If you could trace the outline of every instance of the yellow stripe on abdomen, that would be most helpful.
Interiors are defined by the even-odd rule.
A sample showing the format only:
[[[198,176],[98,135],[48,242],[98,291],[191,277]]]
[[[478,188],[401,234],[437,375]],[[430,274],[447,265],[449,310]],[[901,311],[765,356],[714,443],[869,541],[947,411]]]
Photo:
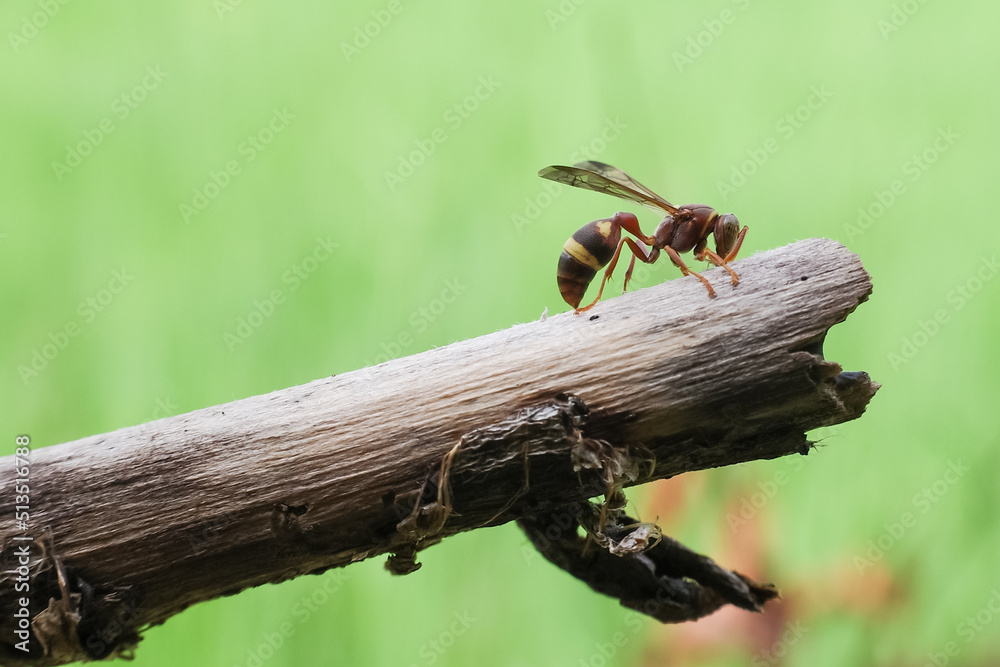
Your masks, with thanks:
[[[571,237],[564,245],[563,250],[572,257],[582,264],[591,268],[596,271],[602,268],[603,264],[596,258],[581,244]]]

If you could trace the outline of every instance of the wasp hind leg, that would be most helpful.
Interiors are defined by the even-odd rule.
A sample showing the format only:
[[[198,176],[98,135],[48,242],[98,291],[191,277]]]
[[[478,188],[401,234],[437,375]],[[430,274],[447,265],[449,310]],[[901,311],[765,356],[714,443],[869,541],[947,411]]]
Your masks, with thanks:
[[[635,264],[637,258],[648,264],[652,264],[658,256],[658,251],[648,251],[630,239],[626,239],[633,254],[628,268],[623,281],[623,294],[626,292],[628,284],[631,278]]]
[[[636,257],[645,263],[651,263],[655,260],[655,256],[648,254],[643,248],[630,238],[626,238],[621,239],[611,260],[604,274],[597,296],[591,303],[584,307],[575,309],[575,313],[580,313],[590,309],[600,300],[605,286],[607,282],[612,276],[613,271],[619,259],[623,246],[627,244],[632,254],[632,258],[623,283],[623,294],[633,271]]]

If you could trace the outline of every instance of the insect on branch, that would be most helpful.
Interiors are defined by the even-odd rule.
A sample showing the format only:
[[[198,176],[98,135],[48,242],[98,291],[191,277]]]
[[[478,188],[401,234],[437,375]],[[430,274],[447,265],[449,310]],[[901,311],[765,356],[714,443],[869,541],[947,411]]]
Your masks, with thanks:
[[[719,293],[711,300],[694,280],[681,278],[598,303],[585,318],[568,312],[371,367],[31,452],[32,529],[38,530],[27,570],[31,575],[29,652],[17,649],[16,540],[26,537],[11,521],[0,525],[0,664],[37,666],[130,655],[146,630],[197,603],[310,573],[319,574],[366,558],[391,556],[392,572],[413,572],[418,554],[431,571],[435,557],[424,549],[461,532],[518,521],[542,556],[618,602],[666,622],[696,618],[726,603],[755,611],[774,596],[774,589],[692,552],[623,508],[626,488],[697,470],[811,452],[807,431],[858,418],[879,386],[863,372],[847,372],[822,354],[822,339],[868,297],[872,284],[856,256],[834,241],[810,239],[733,262],[740,285],[720,288],[730,277],[722,267],[703,272]],[[15,471],[13,457],[0,458],[0,488],[12,488]],[[517,591],[528,603],[533,591]]]
[[[598,161],[584,161],[571,166],[551,165],[539,171],[539,176],[575,187],[602,193],[644,205],[665,215],[651,237],[642,232],[637,218],[633,213],[619,212],[609,218],[596,220],[583,226],[566,241],[558,265],[557,275],[560,291],[565,301],[578,313],[589,310],[600,300],[606,283],[611,277],[623,248],[627,246],[632,256],[622,284],[625,292],[637,259],[648,264],[655,262],[663,250],[685,276],[694,276],[706,287],[710,298],[716,298],[716,292],[706,278],[689,268],[680,257],[681,253],[693,250],[698,261],[709,261],[727,271],[734,286],[739,284],[739,277],[729,265],[736,257],[748,230],[733,214],[720,214],[706,204],[687,204],[676,207],[618,168]],[[578,307],[585,292],[599,269],[607,267],[596,298],[587,307]],[[714,253],[707,245],[708,236],[714,236],[716,247]],[[622,234],[623,230],[636,237],[648,250]]]

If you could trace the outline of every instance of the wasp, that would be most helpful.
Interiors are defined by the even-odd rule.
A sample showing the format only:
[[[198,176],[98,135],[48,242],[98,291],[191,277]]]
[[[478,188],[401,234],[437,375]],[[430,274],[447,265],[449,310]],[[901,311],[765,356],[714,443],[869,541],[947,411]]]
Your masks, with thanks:
[[[663,250],[685,276],[692,275],[702,282],[712,299],[717,295],[711,285],[702,275],[688,268],[679,255],[692,249],[698,262],[708,260],[730,273],[732,285],[738,285],[739,277],[728,265],[737,255],[748,229],[745,225],[741,230],[737,217],[731,213],[721,214],[706,204],[687,204],[676,207],[618,168],[597,161],[583,161],[571,166],[548,166],[537,172],[541,177],[576,187],[602,193],[641,204],[666,214],[651,237],[643,233],[634,214],[620,211],[610,218],[596,220],[581,227],[565,243],[558,263],[557,278],[562,297],[578,313],[588,310],[599,301],[606,283],[611,277],[623,248],[627,245],[632,257],[624,278],[623,293],[627,286],[637,259],[648,264],[655,262]],[[578,307],[585,291],[599,270],[607,266],[597,297],[587,307]],[[709,235],[714,235],[716,250],[708,249],[707,242]],[[634,236],[642,245],[631,238],[621,236],[622,229]]]

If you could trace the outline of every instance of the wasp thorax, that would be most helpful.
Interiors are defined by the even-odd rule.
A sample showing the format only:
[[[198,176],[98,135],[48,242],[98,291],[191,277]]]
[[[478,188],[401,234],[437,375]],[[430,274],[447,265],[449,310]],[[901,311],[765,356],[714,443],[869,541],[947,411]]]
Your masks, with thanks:
[[[671,215],[667,215],[662,220],[654,231],[655,247],[662,248],[670,244],[673,238],[675,227],[675,218]]]

